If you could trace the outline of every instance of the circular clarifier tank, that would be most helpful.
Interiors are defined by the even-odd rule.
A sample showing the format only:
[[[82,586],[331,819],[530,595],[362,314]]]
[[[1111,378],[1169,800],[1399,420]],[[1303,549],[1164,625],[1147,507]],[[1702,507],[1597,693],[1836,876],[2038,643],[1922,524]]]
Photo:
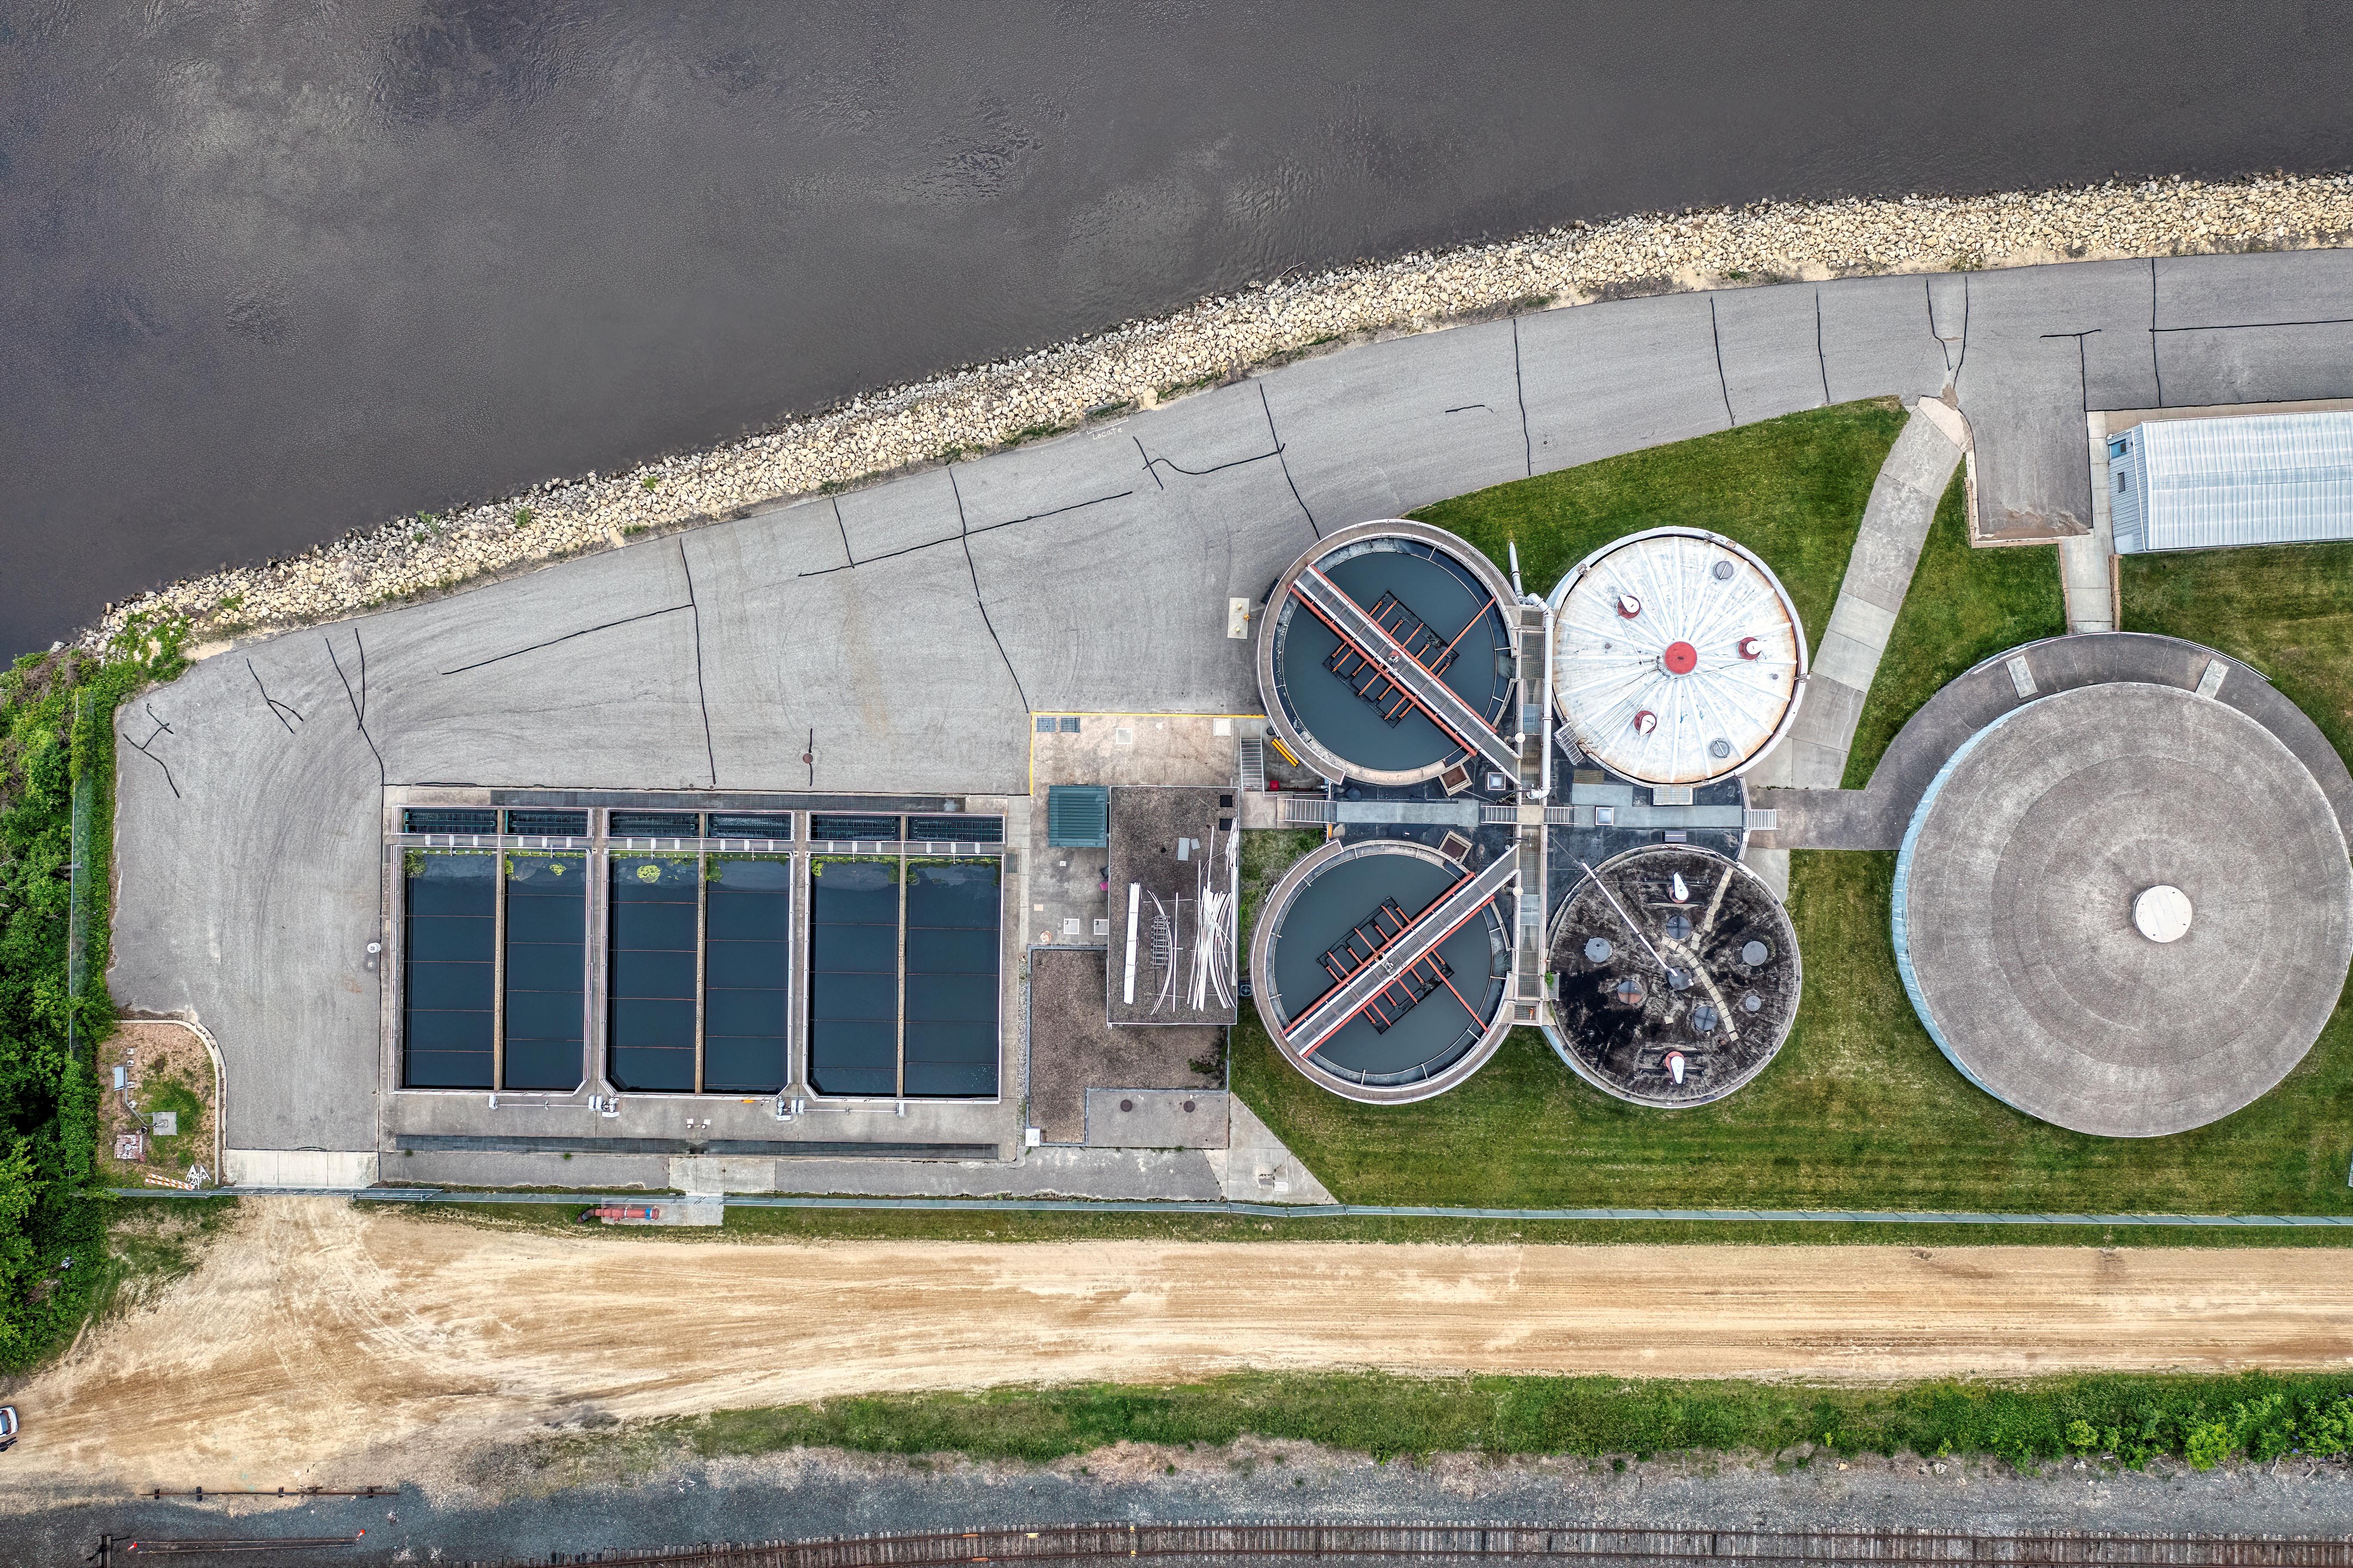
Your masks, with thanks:
[[[1553,689],[1559,719],[1577,750],[1620,777],[1649,784],[1696,785],[1742,773],[1767,753],[1794,723],[1807,664],[1803,634],[1793,603],[1767,565],[1742,546],[1703,530],[1666,528],[1627,536],[1593,553],[1567,575],[1554,592]]]
[[[1635,848],[1604,862],[1577,882],[1553,918],[1547,966],[1556,976],[1551,1041],[1578,1076],[1618,1099],[1659,1109],[1687,1108],[1720,1100],[1756,1078],[1777,1054],[1793,1022],[1803,987],[1796,935],[1784,910],[1761,880],[1738,863],[1691,846],[1660,845]]]
[[[1513,601],[1508,583],[1479,552],[1447,531],[1399,519],[1358,524],[1330,534],[1279,578],[1261,617],[1257,658],[1261,691],[1278,737],[1305,763],[1329,777],[1392,786],[1419,784],[1460,764],[1476,765],[1461,731],[1472,724],[1504,734],[1514,676],[1505,607]]]
[[[2353,873],[2336,815],[2319,783],[2295,752],[2254,719],[2190,689],[2119,681],[2059,691],[2011,710],[1966,741],[1932,781],[1915,812],[1896,859],[1892,931],[1899,970],[1918,1015],[1948,1059],[1976,1084],[2023,1112],[2079,1132],[2127,1137],[2171,1135],[2218,1120],[2264,1094],[2303,1058],[2338,1005],[2353,951]]]
[[[1353,1100],[1397,1104],[1429,1098],[1461,1082],[1490,1057],[1510,1026],[1504,998],[1512,966],[1511,937],[1500,902],[1516,890],[1508,879],[1493,897],[1477,898],[1480,873],[1417,841],[1380,839],[1354,844],[1330,842],[1296,863],[1270,893],[1250,944],[1253,998],[1269,1034],[1293,1066],[1323,1088]]]

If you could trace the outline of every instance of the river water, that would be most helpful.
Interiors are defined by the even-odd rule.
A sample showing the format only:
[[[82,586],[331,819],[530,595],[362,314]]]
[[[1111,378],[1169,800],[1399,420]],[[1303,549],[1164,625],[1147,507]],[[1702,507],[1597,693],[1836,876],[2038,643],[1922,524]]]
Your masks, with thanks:
[[[2353,164],[2344,81],[2353,53],[2353,7],[2241,0],[2096,8],[2031,1],[1439,5],[1396,0],[1312,5],[752,3],[659,7],[635,0],[260,0],[241,7],[0,1],[0,647],[41,647],[136,590],[222,563],[281,554],[351,528],[732,437],[871,386],[1050,342],[1287,269],[1631,211],[1774,196],[1980,190],[2159,173],[2219,174]]]

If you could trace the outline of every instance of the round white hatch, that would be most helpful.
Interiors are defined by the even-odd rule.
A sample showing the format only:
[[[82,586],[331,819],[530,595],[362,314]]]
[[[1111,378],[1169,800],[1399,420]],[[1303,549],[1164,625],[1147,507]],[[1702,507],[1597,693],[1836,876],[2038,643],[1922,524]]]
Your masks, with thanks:
[[[2133,921],[2142,935],[2158,943],[2171,943],[2186,934],[2192,921],[2192,905],[2187,896],[2177,887],[2159,883],[2140,892],[2134,902]]]

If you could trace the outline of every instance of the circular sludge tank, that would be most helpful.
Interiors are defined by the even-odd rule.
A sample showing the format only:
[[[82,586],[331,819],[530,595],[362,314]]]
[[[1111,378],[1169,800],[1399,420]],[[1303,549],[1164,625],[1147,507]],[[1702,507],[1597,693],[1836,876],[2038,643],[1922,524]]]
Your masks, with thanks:
[[[1430,1098],[1462,1081],[1491,1056],[1510,1026],[1504,1001],[1513,959],[1510,929],[1499,902],[1517,891],[1508,878],[1494,893],[1484,889],[1479,873],[1416,840],[1382,838],[1356,843],[1330,842],[1299,860],[1269,893],[1253,934],[1250,957],[1253,1001],[1271,1038],[1293,1066],[1322,1087],[1348,1099],[1373,1103],[1401,1103]]]
[[[1807,664],[1803,634],[1794,605],[1770,569],[1750,551],[1718,535],[1694,529],[1663,528],[1627,536],[1594,552],[1564,577],[1550,598],[1555,618],[1552,679],[1556,709],[1568,742],[1600,766],[1638,784],[1692,786],[1738,774],[1764,756],[1795,722]]]
[[[1277,580],[1261,616],[1256,659],[1262,699],[1276,733],[1303,763],[1335,781],[1349,778],[1378,785],[1409,785],[1431,779],[1458,764],[1478,765],[1449,722],[1477,722],[1505,734],[1514,678],[1505,606],[1514,603],[1508,582],[1480,552],[1451,532],[1408,521],[1391,520],[1349,526],[1325,537]],[[1442,683],[1463,706],[1438,715],[1415,692],[1424,677]],[[1421,666],[1419,671],[1393,668],[1408,658]]]
[[[1690,846],[1659,845],[1627,850],[1583,874],[1556,913],[1549,933],[1547,966],[1555,976],[1554,1023],[1546,1032],[1571,1069],[1603,1091],[1633,1103],[1662,1109],[1687,1108],[1720,1100],[1753,1079],[1776,1056],[1793,1022],[1802,990],[1802,968],[1793,929],[1778,900],[1754,873],[1732,859]]]
[[[1893,917],[1897,964],[1916,1011],[1941,1049],[1969,1080],[2025,1113],[2079,1132],[2124,1137],[2165,1135],[2207,1124],[2260,1098],[2301,1060],[2335,1009],[2353,955],[2353,872],[2338,822],[2320,785],[2287,746],[2257,721],[2220,701],[2178,688],[2122,681],[2055,692],[2010,710],[1964,742],[1927,788],[1898,853]]]

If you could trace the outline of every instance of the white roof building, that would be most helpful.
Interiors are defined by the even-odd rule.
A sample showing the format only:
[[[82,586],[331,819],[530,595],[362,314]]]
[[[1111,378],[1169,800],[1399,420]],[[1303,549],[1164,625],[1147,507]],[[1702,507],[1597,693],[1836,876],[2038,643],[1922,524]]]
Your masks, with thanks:
[[[2109,439],[2107,481],[2116,550],[2119,553],[2353,539],[2353,411],[2327,411],[2261,416],[2148,420]]]

